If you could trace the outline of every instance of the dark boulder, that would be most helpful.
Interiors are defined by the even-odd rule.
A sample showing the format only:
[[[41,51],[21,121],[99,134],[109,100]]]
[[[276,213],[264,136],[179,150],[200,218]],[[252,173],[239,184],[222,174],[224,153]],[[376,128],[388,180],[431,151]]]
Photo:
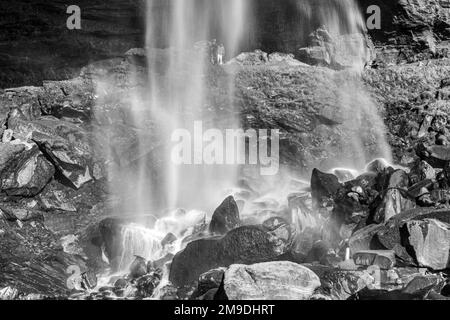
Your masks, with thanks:
[[[232,230],[222,237],[215,237],[197,240],[189,243],[184,250],[176,254],[171,264],[169,280],[176,286],[183,286],[191,283],[197,280],[201,274],[210,270],[221,267],[227,267],[235,263],[250,264],[274,260],[279,256],[287,252],[289,248],[289,244],[287,240],[278,237],[261,226],[244,226]]]
[[[221,234],[222,235],[235,228],[240,225],[239,210],[234,198],[231,196],[224,200],[220,206],[214,211],[210,224],[209,229],[211,233]]]

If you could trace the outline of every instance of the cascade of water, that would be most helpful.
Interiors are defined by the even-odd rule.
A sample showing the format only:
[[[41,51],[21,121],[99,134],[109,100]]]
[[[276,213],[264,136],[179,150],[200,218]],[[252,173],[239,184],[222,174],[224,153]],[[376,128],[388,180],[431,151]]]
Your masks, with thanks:
[[[245,24],[252,22],[250,0],[147,0],[147,21],[146,44],[148,76],[146,92],[136,94],[131,103],[131,114],[138,141],[135,165],[136,171],[133,175],[123,174],[124,182],[121,191],[130,197],[125,198],[122,205],[128,211],[137,214],[152,213],[160,216],[164,208],[204,209],[209,212],[223,200],[223,191],[233,187],[238,174],[238,166],[227,166],[194,164],[186,166],[175,165],[171,160],[171,136],[176,129],[186,129],[192,133],[194,121],[202,121],[203,125],[221,130],[240,127],[240,121],[233,107],[233,77],[222,88],[228,92],[227,110],[218,113],[207,99],[208,71],[210,60],[207,42],[213,39],[225,45],[227,58],[231,58],[239,52],[246,33]],[[362,17],[354,0],[297,0],[297,9],[302,18],[318,21],[333,35],[360,33],[364,28]],[[385,140],[383,124],[369,95],[364,91],[354,92],[354,83],[362,83],[358,74],[342,84],[340,97],[335,106],[354,120],[355,140],[350,142],[355,150],[363,152],[364,146],[358,138],[358,130],[365,130],[361,117],[367,117],[374,128],[380,156],[390,160],[390,153]],[[125,270],[135,254],[151,260],[159,258],[162,250],[160,242],[169,230],[168,225],[175,226],[175,233],[197,223],[196,219],[183,222],[180,216],[173,216],[168,220],[160,220],[152,230],[134,225],[123,229],[124,251],[121,267]],[[352,54],[362,58],[355,60],[355,69],[360,70],[368,49],[362,40],[347,43]],[[150,161],[147,156],[149,143],[159,139],[160,146],[151,150],[157,154],[158,163]],[[354,104],[355,98],[358,102],[358,108],[347,107]],[[349,167],[359,168],[352,162]],[[158,166],[156,174],[151,170]],[[152,136],[147,134],[150,126]],[[151,118],[151,126],[146,122]],[[362,164],[371,159],[363,159]]]
[[[135,177],[133,192],[137,195],[132,198],[130,206],[138,212],[156,211],[166,208],[191,208],[210,209],[223,197],[222,190],[232,186],[237,174],[237,166],[223,165],[204,165],[200,163],[189,165],[176,165],[171,160],[171,151],[169,146],[173,145],[172,136],[176,130],[188,130],[191,135],[195,134],[193,128],[194,122],[201,121],[205,128],[216,128],[220,130],[239,127],[239,122],[232,109],[232,90],[229,90],[228,103],[230,107],[225,116],[212,111],[208,112],[205,89],[207,85],[206,71],[211,61],[208,49],[208,42],[216,38],[218,44],[223,43],[226,49],[226,55],[230,57],[237,52],[243,30],[245,14],[245,0],[211,0],[205,1],[175,0],[171,1],[147,0],[147,27],[146,48],[148,60],[148,85],[146,94],[134,100],[132,109],[133,119],[137,126],[147,116],[153,121],[155,134],[161,141],[162,146],[158,156],[160,163],[156,179],[150,171],[147,157],[142,157],[137,164],[139,172]],[[145,149],[145,140],[140,138],[140,148]],[[231,88],[232,78],[226,87]],[[155,49],[162,46],[167,49]],[[202,152],[194,149],[193,153]]]

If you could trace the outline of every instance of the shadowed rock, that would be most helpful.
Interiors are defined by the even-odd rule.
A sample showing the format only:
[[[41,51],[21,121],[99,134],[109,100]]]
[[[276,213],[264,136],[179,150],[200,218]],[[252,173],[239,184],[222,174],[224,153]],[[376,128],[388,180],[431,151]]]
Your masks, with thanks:
[[[224,234],[233,229],[239,226],[240,222],[239,215],[239,210],[234,198],[231,196],[224,200],[220,206],[214,211],[210,224],[209,229],[211,233]]]

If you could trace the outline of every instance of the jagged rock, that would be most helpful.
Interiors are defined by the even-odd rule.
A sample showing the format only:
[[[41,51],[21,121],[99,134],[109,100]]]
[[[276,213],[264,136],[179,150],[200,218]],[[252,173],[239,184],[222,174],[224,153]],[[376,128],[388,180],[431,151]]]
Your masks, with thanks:
[[[233,300],[308,300],[312,295],[315,289],[320,286],[320,279],[313,271],[303,266],[290,262],[284,261],[282,262],[269,262],[251,265],[233,265],[225,272],[224,279],[224,288],[228,299]]]
[[[52,162],[57,169],[58,173],[62,175],[73,187],[79,188],[86,183],[92,180],[91,170],[93,163],[93,153],[90,134],[79,126],[72,123],[65,122],[51,116],[42,117],[31,122],[23,119],[17,112],[12,114],[8,121],[8,126],[14,130],[14,138],[26,141],[30,139],[36,143]]]
[[[426,179],[427,180],[423,180],[413,185],[408,189],[408,193],[412,198],[416,199],[421,195],[424,188],[427,189],[433,187],[434,184],[432,180]]]
[[[436,270],[442,270],[450,267],[450,224],[445,223],[434,219],[426,219],[419,221],[414,220],[407,222],[407,226],[409,233],[409,242],[414,249],[415,256],[420,266],[427,267]]]
[[[210,224],[209,229],[211,233],[224,234],[240,225],[239,210],[234,198],[231,196],[224,200],[222,204],[214,211]]]
[[[176,254],[171,264],[169,280],[176,286],[183,286],[197,280],[200,275],[209,270],[221,267],[227,267],[233,264],[241,263],[250,264],[274,260],[285,253],[289,250],[289,245],[286,239],[281,239],[261,226],[244,226],[232,230],[223,237],[216,237],[197,240],[189,243],[184,250]]]
[[[341,185],[338,179],[335,175],[322,172],[318,169],[314,169],[311,176],[311,191],[313,202],[313,207],[322,207],[326,203],[332,199]]]
[[[442,276],[432,274],[429,274],[425,275],[419,275],[409,282],[406,287],[402,290],[405,293],[410,294],[414,294],[423,291],[429,291],[437,287],[442,287],[444,281],[443,280]]]
[[[54,175],[55,171],[53,166],[44,156],[39,150],[36,145],[32,145],[28,146],[24,144],[4,143],[0,143],[0,180],[2,192],[12,196],[24,196],[29,197],[37,195],[41,191]]]
[[[390,269],[396,265],[395,252],[391,250],[371,250],[367,251],[360,251],[356,252],[353,256],[354,261],[356,265],[369,266],[376,266],[382,269],[386,270]]]
[[[77,212],[77,206],[73,199],[73,194],[70,193],[67,187],[56,182],[52,182],[46,186],[43,191],[39,194],[39,198],[43,208],[49,211],[56,210],[70,212]]]
[[[59,241],[64,251],[65,252],[70,254],[75,255],[85,256],[83,249],[80,245],[78,236],[71,234],[72,235],[63,236]]]

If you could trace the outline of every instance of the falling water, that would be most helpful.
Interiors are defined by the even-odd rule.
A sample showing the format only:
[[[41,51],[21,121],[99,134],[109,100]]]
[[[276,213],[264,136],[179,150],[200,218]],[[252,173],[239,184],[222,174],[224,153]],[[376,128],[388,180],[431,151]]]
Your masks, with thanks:
[[[139,204],[138,211],[144,211],[150,208],[158,210],[165,208],[190,208],[210,209],[221,199],[223,190],[231,186],[237,175],[237,166],[209,166],[196,163],[189,165],[176,165],[171,160],[171,137],[175,130],[186,130],[194,137],[193,124],[197,121],[202,121],[204,131],[210,128],[222,130],[229,128],[239,128],[239,120],[232,109],[232,78],[225,86],[228,91],[228,104],[230,109],[221,114],[213,111],[208,112],[206,97],[207,78],[206,74],[211,62],[208,49],[208,42],[214,39],[225,45],[228,57],[234,55],[238,50],[244,25],[245,11],[245,0],[209,0],[205,1],[177,0],[169,1],[147,0],[147,30],[146,45],[149,75],[147,93],[144,99],[146,103],[134,103],[134,116],[136,123],[142,120],[142,107],[147,111],[155,126],[156,135],[161,139],[163,145],[159,154],[161,166],[158,179],[154,179],[150,174],[145,157],[139,164],[140,173],[136,185],[137,198],[133,201]],[[166,49],[155,49],[160,46]],[[194,149],[194,153],[202,151]]]
[[[134,174],[123,173],[123,185],[119,186],[124,197],[122,207],[138,215],[150,212],[162,218],[150,230],[134,224],[123,229],[123,247],[122,268],[126,268],[134,255],[140,255],[148,259],[157,259],[164,253],[160,243],[169,230],[180,237],[186,236],[183,230],[199,222],[195,219],[183,221],[180,216],[169,215],[164,220],[164,209],[174,210],[180,208],[204,210],[209,213],[223,200],[225,191],[235,186],[238,176],[238,166],[222,165],[175,165],[171,160],[172,133],[178,129],[185,129],[192,134],[194,121],[202,121],[205,130],[212,128],[221,130],[240,128],[238,110],[234,110],[233,76],[228,74],[228,81],[221,89],[227,92],[227,110],[218,110],[207,100],[208,74],[211,68],[221,69],[211,66],[207,42],[214,39],[226,46],[226,61],[239,53],[242,48],[251,47],[253,34],[248,34],[254,19],[250,0],[147,0],[146,65],[148,73],[145,92],[136,92],[131,102],[131,116],[138,140]],[[333,35],[360,33],[364,28],[363,19],[354,0],[297,0],[295,4],[299,14],[308,26],[307,31],[322,25]],[[362,118],[367,117],[374,129],[379,151],[378,156],[390,159],[390,153],[385,140],[383,124],[370,97],[365,91],[353,92],[355,83],[362,84],[361,77],[357,74],[350,76],[348,82],[342,84],[336,107],[353,119],[356,137],[360,130],[365,130]],[[362,37],[360,41],[349,42],[347,50],[360,59],[355,59],[354,70],[361,71],[368,52]],[[364,154],[364,145],[357,137],[349,142],[357,152]],[[305,30],[298,30],[300,39],[306,38]],[[166,226],[171,224],[176,230],[171,229]],[[354,162],[349,167],[357,167]],[[154,141],[160,142],[154,147]]]

